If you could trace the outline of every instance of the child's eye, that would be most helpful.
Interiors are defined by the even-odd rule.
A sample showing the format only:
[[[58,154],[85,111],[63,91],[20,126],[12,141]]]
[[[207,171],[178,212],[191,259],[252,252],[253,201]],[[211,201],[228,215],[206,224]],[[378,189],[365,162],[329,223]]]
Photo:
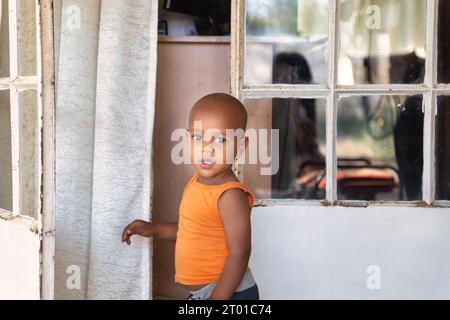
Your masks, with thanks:
[[[215,139],[217,143],[222,144],[226,142],[224,141],[226,141],[224,137],[218,137]]]
[[[198,142],[202,140],[202,136],[198,134],[193,134],[192,137],[193,140]]]

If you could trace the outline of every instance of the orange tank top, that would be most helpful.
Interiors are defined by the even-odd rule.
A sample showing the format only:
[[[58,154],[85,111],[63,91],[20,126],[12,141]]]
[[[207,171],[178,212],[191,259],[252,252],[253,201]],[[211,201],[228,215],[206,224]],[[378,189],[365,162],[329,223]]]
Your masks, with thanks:
[[[246,192],[248,196],[249,208],[253,207],[254,197],[251,191],[246,185],[239,182],[229,182],[219,185],[208,185],[197,182],[198,174],[197,172],[190,180],[184,189],[179,209],[179,219],[175,253],[175,281],[185,285],[197,285],[217,282],[220,278],[227,258],[229,253],[224,229],[217,204],[221,194],[227,190],[237,188]]]

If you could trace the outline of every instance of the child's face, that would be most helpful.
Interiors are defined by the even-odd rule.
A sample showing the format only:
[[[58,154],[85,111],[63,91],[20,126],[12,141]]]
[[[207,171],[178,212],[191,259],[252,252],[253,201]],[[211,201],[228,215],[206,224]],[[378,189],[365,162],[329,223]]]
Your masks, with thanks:
[[[190,142],[191,162],[201,177],[211,178],[230,170],[238,149],[238,139],[235,135],[227,137],[227,130],[234,130],[236,121],[233,116],[229,116],[225,113],[211,111],[211,109],[205,108],[200,108],[191,114],[189,126]]]

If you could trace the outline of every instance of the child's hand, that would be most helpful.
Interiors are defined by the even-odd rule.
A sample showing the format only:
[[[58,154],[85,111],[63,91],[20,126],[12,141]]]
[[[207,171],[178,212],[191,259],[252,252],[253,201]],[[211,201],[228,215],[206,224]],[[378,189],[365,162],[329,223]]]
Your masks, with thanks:
[[[157,226],[155,224],[141,220],[135,220],[125,227],[122,233],[122,242],[126,242],[129,246],[131,244],[130,237],[135,234],[146,237],[150,237],[156,234],[157,230]]]

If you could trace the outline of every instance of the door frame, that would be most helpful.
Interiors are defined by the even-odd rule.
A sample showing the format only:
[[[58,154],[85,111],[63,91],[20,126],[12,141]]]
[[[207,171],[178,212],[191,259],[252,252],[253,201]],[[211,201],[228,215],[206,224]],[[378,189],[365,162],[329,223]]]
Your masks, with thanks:
[[[40,35],[40,48],[41,56],[38,61],[38,72],[41,76],[40,89],[40,97],[42,105],[42,188],[41,195],[42,203],[39,220],[40,221],[41,247],[41,299],[47,300],[54,299],[55,254],[55,231],[56,195],[55,170],[56,164],[56,144],[55,139],[56,133],[55,110],[55,65],[54,42],[54,27],[53,0],[39,0],[40,10],[38,28]]]
[[[12,278],[8,285],[16,285],[14,277],[19,276],[21,272],[31,272],[24,275],[28,287],[19,287],[17,292],[27,298],[54,299],[55,220],[55,80],[53,18],[53,0],[34,0],[35,26],[34,24],[36,46],[34,50],[36,70],[33,75],[29,76],[22,75],[19,67],[20,39],[20,29],[19,16],[21,8],[17,0],[8,0],[7,5],[9,19],[8,23],[9,43],[9,75],[0,79],[0,90],[9,90],[10,99],[11,161],[11,180],[12,200],[11,211],[0,208],[0,217],[5,237],[13,236],[16,242],[14,247],[7,241],[2,242],[2,250],[13,259],[4,266],[9,271],[17,270],[18,274],[4,275]],[[36,90],[35,123],[35,192],[35,209],[32,216],[25,216],[21,202],[21,179],[20,154],[21,106],[19,101],[20,93],[28,90]],[[8,296],[8,288],[5,289],[6,298],[15,296],[13,294]],[[27,262],[26,266],[20,265],[20,260]],[[22,248],[25,252],[18,252],[18,247]]]

